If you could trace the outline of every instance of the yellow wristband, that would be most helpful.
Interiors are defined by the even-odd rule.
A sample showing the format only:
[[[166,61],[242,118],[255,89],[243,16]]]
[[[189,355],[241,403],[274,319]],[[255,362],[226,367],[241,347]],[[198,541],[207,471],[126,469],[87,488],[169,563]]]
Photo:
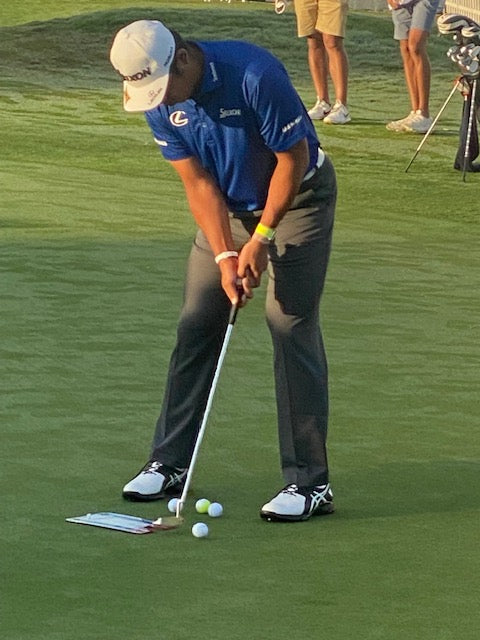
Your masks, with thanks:
[[[265,225],[260,222],[259,222],[256,227],[255,229],[255,233],[265,238],[269,241],[272,241],[274,238],[276,233],[276,229],[274,229]]]

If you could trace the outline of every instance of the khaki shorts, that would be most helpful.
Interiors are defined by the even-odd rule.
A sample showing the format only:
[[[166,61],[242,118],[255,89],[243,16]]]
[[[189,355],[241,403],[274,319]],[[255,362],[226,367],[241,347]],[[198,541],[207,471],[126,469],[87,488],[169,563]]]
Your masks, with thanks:
[[[315,31],[331,35],[345,37],[348,8],[348,0],[294,0],[295,11],[297,20],[297,31],[299,37],[305,37],[313,34]]]

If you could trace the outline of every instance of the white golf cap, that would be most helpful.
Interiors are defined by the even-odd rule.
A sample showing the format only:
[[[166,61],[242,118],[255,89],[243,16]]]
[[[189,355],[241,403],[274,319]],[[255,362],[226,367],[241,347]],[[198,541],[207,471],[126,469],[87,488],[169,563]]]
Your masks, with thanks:
[[[156,107],[162,102],[167,89],[169,78],[169,72],[175,53],[175,40],[173,35],[160,21],[140,20],[132,23],[121,29],[116,35],[110,51],[110,59],[113,66],[123,79],[123,101],[124,109],[129,112],[140,112],[147,111]]]

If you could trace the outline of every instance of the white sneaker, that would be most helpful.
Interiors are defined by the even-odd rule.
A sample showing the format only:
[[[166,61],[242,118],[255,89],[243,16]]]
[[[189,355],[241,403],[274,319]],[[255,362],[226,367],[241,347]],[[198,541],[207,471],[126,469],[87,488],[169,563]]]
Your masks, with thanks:
[[[420,110],[417,110],[416,113],[405,127],[405,131],[422,134],[425,134],[429,129],[432,124],[433,119],[429,117],[423,116]]]
[[[308,114],[312,120],[323,120],[327,114],[331,113],[331,105],[323,99],[317,99],[315,104],[308,112]]]
[[[312,515],[325,515],[334,512],[333,498],[333,494],[328,483],[324,485],[308,487],[299,487],[295,484],[288,485],[262,507],[260,514],[263,519],[270,521],[301,521],[309,519]]]
[[[166,494],[177,496],[181,494],[183,487],[183,482],[187,473],[187,469],[181,469],[167,466],[151,459],[135,477],[124,486],[123,491],[123,497],[129,500],[136,501],[147,501],[156,500],[165,497]]]
[[[397,132],[401,132],[406,130],[404,126],[408,126],[410,122],[416,115],[416,111],[412,110],[405,118],[400,119],[389,122],[386,126],[387,130]]]
[[[333,106],[329,114],[324,118],[324,122],[328,124],[345,124],[351,121],[351,117],[347,108],[344,104],[337,100]]]
[[[275,13],[279,15],[283,14],[287,8],[291,1],[292,0],[275,0],[274,7]]]

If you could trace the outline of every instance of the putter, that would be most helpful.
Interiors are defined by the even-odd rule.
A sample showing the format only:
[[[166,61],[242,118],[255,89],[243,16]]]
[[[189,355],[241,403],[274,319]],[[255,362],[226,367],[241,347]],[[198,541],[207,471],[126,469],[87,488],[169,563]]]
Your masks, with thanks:
[[[216,389],[219,377],[223,364],[238,310],[238,306],[234,304],[231,309],[228,323],[219,357],[209,393],[205,410],[195,444],[182,493],[177,503],[175,516],[160,517],[153,521],[150,526],[152,530],[176,528],[182,524],[184,520],[180,513],[184,506],[197,460],[200,447],[204,436]]]
[[[219,377],[238,311],[238,304],[233,304],[231,308],[227,327],[207,400],[206,406],[195,444],[183,490],[177,504],[175,516],[162,517],[152,520],[139,517],[111,512],[88,513],[82,516],[67,518],[67,522],[106,528],[133,534],[146,534],[161,530],[168,530],[178,528],[184,521],[181,512],[185,503],[199,451],[205,431]]]

